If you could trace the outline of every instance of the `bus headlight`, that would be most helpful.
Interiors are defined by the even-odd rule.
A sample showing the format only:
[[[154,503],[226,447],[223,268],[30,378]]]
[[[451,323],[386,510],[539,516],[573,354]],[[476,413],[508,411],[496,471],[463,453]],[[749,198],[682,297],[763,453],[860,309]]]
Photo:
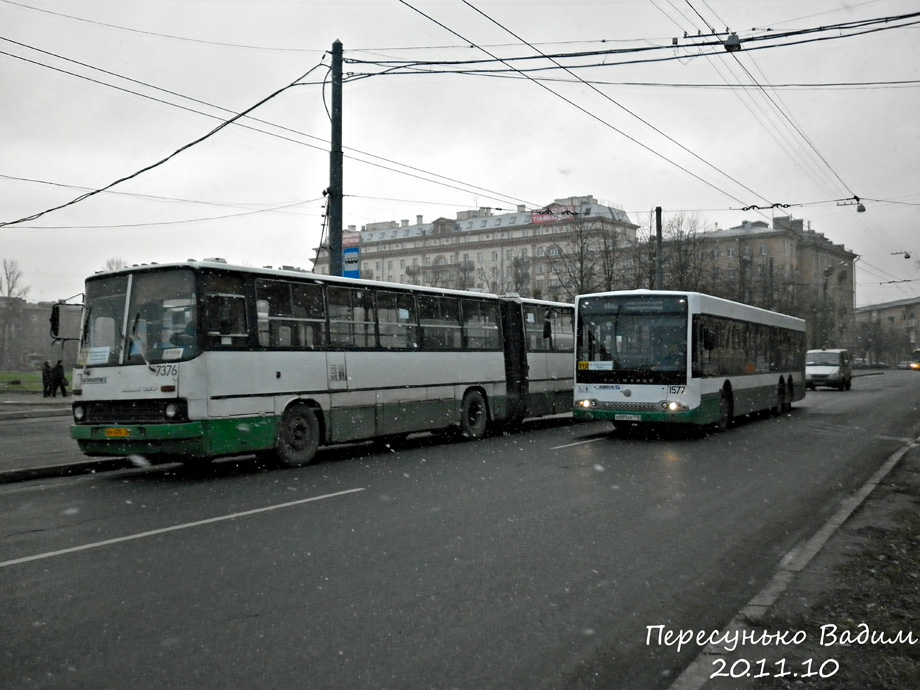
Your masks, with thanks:
[[[661,401],[660,406],[663,411],[671,412],[675,412],[686,411],[690,409],[686,404],[676,401]]]
[[[580,408],[588,409],[592,408],[597,406],[597,401],[593,399],[585,399],[583,400],[576,401],[575,405]]]
[[[85,411],[82,405],[78,405],[73,408],[73,417],[76,422],[80,422],[84,419],[85,415]]]
[[[165,417],[168,419],[174,419],[179,412],[179,406],[175,403],[168,403],[165,408]]]

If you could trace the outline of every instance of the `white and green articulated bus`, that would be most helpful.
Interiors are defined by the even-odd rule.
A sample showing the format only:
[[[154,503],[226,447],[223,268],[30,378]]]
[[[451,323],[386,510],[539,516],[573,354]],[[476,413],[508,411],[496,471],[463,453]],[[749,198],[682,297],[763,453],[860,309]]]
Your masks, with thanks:
[[[713,424],[724,430],[734,417],[765,410],[782,411],[805,396],[805,322],[800,319],[694,292],[636,290],[580,295],[576,301],[576,365],[574,391],[574,418],[582,420],[611,420],[617,428],[646,423]]]
[[[483,438],[489,425],[571,411],[574,306],[569,304],[323,276],[300,271],[233,267],[218,259],[126,268],[87,278],[83,305],[56,305],[51,325],[73,321],[73,310],[81,311],[80,356],[73,374],[73,437],[89,456],[141,455],[151,460],[200,461],[222,456],[266,453],[291,467],[311,462],[318,446],[378,438],[394,442],[413,432],[456,428],[469,439]]]

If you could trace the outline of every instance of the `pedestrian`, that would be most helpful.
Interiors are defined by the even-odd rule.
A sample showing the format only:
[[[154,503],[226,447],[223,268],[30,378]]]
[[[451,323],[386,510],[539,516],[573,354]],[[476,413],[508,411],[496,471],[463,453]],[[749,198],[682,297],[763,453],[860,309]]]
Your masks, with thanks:
[[[65,374],[62,360],[58,360],[57,363],[52,370],[51,381],[51,396],[55,398],[59,387],[61,391],[62,397],[67,397],[66,386],[68,383]]]
[[[52,368],[49,361],[45,361],[42,368],[42,389],[43,397],[47,398],[51,396],[52,376]]]

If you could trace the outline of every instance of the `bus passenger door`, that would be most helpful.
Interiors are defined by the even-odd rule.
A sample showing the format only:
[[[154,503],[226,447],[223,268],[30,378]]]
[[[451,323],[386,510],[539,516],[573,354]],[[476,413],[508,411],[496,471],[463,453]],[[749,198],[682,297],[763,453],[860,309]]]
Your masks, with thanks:
[[[529,382],[528,359],[524,339],[524,327],[521,303],[509,300],[500,304],[504,347],[504,362],[505,366],[507,418],[510,421],[519,421],[527,415],[527,403],[529,391]]]

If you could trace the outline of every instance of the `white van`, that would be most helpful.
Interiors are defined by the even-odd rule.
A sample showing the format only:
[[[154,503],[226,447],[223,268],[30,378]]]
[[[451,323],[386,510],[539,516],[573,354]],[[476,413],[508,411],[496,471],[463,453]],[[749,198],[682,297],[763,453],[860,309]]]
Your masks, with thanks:
[[[806,355],[806,388],[813,390],[818,386],[836,387],[840,390],[850,390],[852,378],[852,363],[850,355],[846,349],[821,349],[819,350],[809,350]]]

